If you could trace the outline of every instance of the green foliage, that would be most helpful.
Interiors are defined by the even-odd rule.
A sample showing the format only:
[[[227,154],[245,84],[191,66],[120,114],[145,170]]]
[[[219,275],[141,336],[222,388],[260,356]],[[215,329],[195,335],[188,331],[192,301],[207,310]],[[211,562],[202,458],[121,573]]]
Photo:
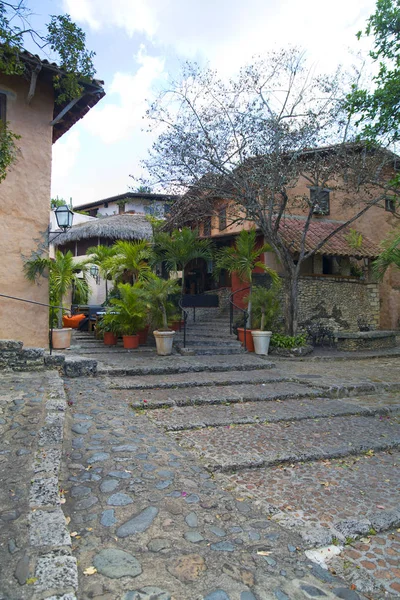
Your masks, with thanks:
[[[146,307],[143,296],[137,284],[133,286],[129,284],[121,284],[117,287],[121,298],[114,298],[110,300],[109,306],[103,318],[103,323],[102,327],[103,331],[110,331],[117,334],[126,335],[132,335],[144,327],[146,318]]]
[[[374,78],[375,88],[372,92],[354,87],[352,93],[348,98],[348,105],[350,113],[360,115],[358,123],[363,127],[362,134],[363,138],[373,141],[381,136],[387,137],[389,141],[395,141],[400,139],[399,121],[400,117],[400,5],[398,0],[377,0],[375,13],[369,17],[365,31],[366,36],[375,36],[374,48],[369,54],[374,61],[379,61],[379,72]],[[363,35],[361,31],[357,35],[358,39]]]
[[[141,185],[137,187],[135,191],[136,193],[151,194],[153,193],[151,187],[146,185]]]
[[[12,164],[16,159],[18,153],[18,149],[15,142],[20,139],[19,135],[13,133],[9,128],[7,123],[0,121],[0,182],[4,180]]]
[[[50,202],[50,208],[53,209],[63,206],[67,204],[67,203],[63,198],[59,199],[57,195],[57,198],[52,198]]]
[[[149,317],[153,326],[157,328],[161,327],[166,330],[168,329],[168,322],[176,318],[177,308],[176,304],[170,299],[179,292],[179,285],[177,280],[165,280],[153,275],[147,280],[141,281],[138,285],[142,289],[143,299],[149,312]]]
[[[151,276],[151,269],[149,262],[153,256],[152,248],[149,242],[145,241],[131,241],[119,240],[113,245],[107,258],[106,251],[102,251],[104,257],[99,265],[103,272],[108,274],[109,277],[120,281],[124,278],[128,278],[133,282],[143,280]],[[92,248],[87,251],[93,253]]]
[[[252,293],[252,329],[258,328],[263,331],[272,329],[280,312],[281,305],[279,296],[281,284],[276,284],[269,288],[258,286],[253,286]],[[248,303],[248,297],[243,300]]]
[[[400,269],[400,233],[396,230],[385,240],[381,244],[382,251],[378,257],[373,263],[373,271],[376,277],[380,280],[382,280],[387,269],[392,265]]]
[[[270,345],[274,347],[288,349],[293,349],[299,347],[305,346],[307,342],[307,338],[306,334],[302,334],[294,336],[285,335],[281,334],[273,334],[270,341]]]
[[[358,232],[354,229],[350,228],[349,232],[345,237],[345,239],[350,247],[353,249],[357,250],[361,248],[363,242],[363,238],[362,234]]]
[[[24,273],[26,278],[32,282],[36,282],[39,277],[47,275],[49,282],[49,304],[60,307],[64,305],[66,293],[73,289],[73,299],[79,303],[86,303],[88,298],[89,289],[87,279],[87,261],[74,262],[73,254],[69,251],[64,254],[57,249],[55,259],[36,257],[27,261],[24,265]],[[59,307],[58,314],[58,327],[62,328],[62,317],[63,311]],[[81,274],[80,278],[77,274]]]

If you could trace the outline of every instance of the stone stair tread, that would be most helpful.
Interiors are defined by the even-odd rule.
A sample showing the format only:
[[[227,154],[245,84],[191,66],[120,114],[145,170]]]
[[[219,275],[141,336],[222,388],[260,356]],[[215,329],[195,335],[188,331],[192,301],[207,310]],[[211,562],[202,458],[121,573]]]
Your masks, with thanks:
[[[155,409],[151,413],[151,418],[160,426],[170,431],[174,431],[204,427],[229,426],[233,424],[290,421],[343,415],[388,415],[392,412],[400,412],[400,397],[397,405],[386,404],[384,398],[380,398],[380,402],[372,406],[361,398],[353,398],[348,401],[344,401],[317,397],[312,399],[306,397],[299,399],[287,399],[283,402],[274,400],[242,403],[234,403],[228,406],[223,405],[197,406],[173,406],[172,410]],[[158,400],[154,391],[146,394],[147,402],[152,402]],[[179,391],[175,390],[174,393],[164,395],[173,403]]]
[[[127,376],[122,378],[112,377],[112,373],[110,372],[109,384],[111,388],[132,390],[149,389],[157,388],[163,390],[172,388],[203,387],[218,385],[232,385],[245,383],[247,386],[257,383],[272,383],[284,381],[290,381],[290,378],[283,376],[274,370],[266,369],[261,369],[250,370],[248,374],[245,370],[240,371],[186,372],[166,374],[161,381],[157,375],[137,376]]]
[[[252,385],[247,384],[232,386],[193,387],[181,389],[164,389],[154,390],[136,391],[130,405],[134,407],[143,407],[144,399],[147,408],[164,404],[173,404],[177,406],[185,406],[210,404],[243,403],[278,399],[314,397],[322,393],[321,389],[313,388],[303,384],[288,382],[276,382]]]
[[[236,494],[245,491],[266,510],[271,514],[276,513],[272,520],[278,520],[281,524],[296,528],[311,545],[328,545],[333,536],[342,541],[362,535],[367,536],[371,530],[379,532],[398,527],[400,523],[400,500],[398,492],[400,484],[400,471],[397,466],[400,462],[400,453],[397,449],[386,452],[371,453],[367,456],[349,457],[288,466],[283,469],[276,467],[268,469],[252,469],[225,476],[228,486],[236,486]],[[385,542],[372,536],[370,540],[382,548]],[[363,544],[368,552],[368,540],[364,540]],[[350,557],[352,548],[348,546]]]
[[[338,416],[322,420],[314,419],[293,422],[262,424],[240,425],[228,429],[219,427],[184,431],[178,434],[182,443],[191,447],[203,456],[210,470],[229,471],[248,468],[265,467],[286,462],[293,463],[312,460],[326,459],[357,454],[371,450],[375,451],[400,447],[400,429],[399,418],[395,416],[385,417],[348,416],[344,417]]]

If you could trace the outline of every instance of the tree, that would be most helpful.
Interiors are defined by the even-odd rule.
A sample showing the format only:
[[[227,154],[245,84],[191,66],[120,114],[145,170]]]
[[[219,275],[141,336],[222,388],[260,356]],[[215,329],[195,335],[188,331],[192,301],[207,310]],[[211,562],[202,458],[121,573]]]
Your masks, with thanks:
[[[170,301],[170,297],[175,295],[179,290],[178,282],[172,279],[166,280],[160,278],[152,274],[148,280],[140,282],[139,286],[142,290],[142,297],[148,308],[152,324],[158,327],[162,325],[162,329],[168,330],[168,318],[176,313],[176,306]]]
[[[382,252],[374,262],[373,265],[374,272],[378,279],[382,280],[388,268],[392,265],[400,269],[400,233],[395,230],[387,239],[382,242]]]
[[[131,241],[119,240],[113,246],[113,254],[108,258],[103,259],[102,264],[102,268],[114,279],[122,281],[123,278],[129,278],[131,283],[139,280],[148,278],[151,274],[151,268],[149,262],[152,258],[152,249],[150,243],[144,240],[138,241]]]
[[[58,328],[62,327],[63,306],[65,302],[65,297],[68,291],[73,290],[74,299],[79,303],[86,303],[89,291],[87,279],[88,266],[86,261],[75,262],[72,252],[69,251],[64,254],[57,249],[55,259],[38,257],[27,261],[24,265],[24,270],[26,278],[32,282],[36,282],[39,277],[48,273],[49,283],[49,303],[53,306],[59,306],[58,313]],[[77,274],[81,274],[80,278]]]
[[[399,0],[377,0],[375,13],[369,17],[364,34],[370,36],[374,36],[374,48],[370,53],[370,57],[379,64],[379,71],[373,79],[374,88],[372,90],[360,89],[355,84],[348,99],[350,112],[357,115],[362,137],[374,141],[382,138],[392,142],[400,140],[400,105],[399,101],[400,95],[400,5]],[[357,35],[359,39],[363,34],[360,30]]]
[[[155,252],[158,259],[166,262],[167,268],[172,271],[182,270],[181,294],[184,295],[185,287],[185,270],[188,264],[194,259],[201,258],[208,260],[212,258],[212,243],[208,240],[203,240],[199,239],[197,231],[191,230],[188,226],[181,229],[174,229],[172,233],[162,232],[157,233],[155,239]]]
[[[285,318],[287,333],[295,335],[298,323],[298,281],[302,263],[320,250],[330,239],[355,221],[373,206],[381,206],[388,190],[397,193],[385,176],[395,157],[390,153],[373,146],[353,143],[355,134],[351,118],[347,114],[345,81],[339,72],[330,76],[312,76],[302,53],[296,50],[283,50],[242,69],[236,77],[228,81],[221,80],[215,71],[187,64],[180,79],[172,82],[149,108],[148,115],[161,131],[145,163],[153,185],[161,185],[176,193],[183,193],[183,198],[173,206],[171,220],[174,227],[216,214],[219,198],[228,203],[230,223],[251,220],[261,232],[276,254],[284,270],[285,284]],[[323,215],[324,197],[327,189],[340,191],[353,215],[316,243],[312,243],[308,234],[316,212]],[[283,234],[286,215],[299,214],[303,217],[299,247],[295,253]],[[307,192],[295,194],[294,190],[301,179]],[[363,192],[355,199],[354,193]]]
[[[61,104],[82,95],[84,81],[91,81],[95,73],[93,62],[95,53],[86,49],[85,42],[85,34],[82,29],[72,22],[69,15],[52,15],[47,26],[47,33],[43,35],[30,26],[31,12],[25,0],[20,0],[16,2],[5,2],[0,0],[0,72],[9,75],[29,76],[29,70],[34,71],[40,66],[40,60],[32,55],[28,64],[23,58],[22,52],[26,41],[34,44],[41,53],[49,49],[54,53],[59,67],[53,78],[53,84],[56,91],[56,103]],[[9,129],[8,123],[1,123],[0,130],[0,182],[5,178],[11,165],[15,161],[18,150],[16,142],[20,138]]]
[[[225,268],[230,274],[237,273],[241,280],[249,284],[249,288],[247,311],[247,327],[251,329],[252,323],[252,300],[253,272],[256,267],[262,269],[265,273],[269,274],[274,283],[278,284],[279,278],[276,272],[263,263],[260,259],[262,254],[271,250],[271,246],[267,244],[257,247],[256,238],[256,229],[242,230],[235,240],[234,246],[223,247],[217,252],[216,261],[217,272]]]

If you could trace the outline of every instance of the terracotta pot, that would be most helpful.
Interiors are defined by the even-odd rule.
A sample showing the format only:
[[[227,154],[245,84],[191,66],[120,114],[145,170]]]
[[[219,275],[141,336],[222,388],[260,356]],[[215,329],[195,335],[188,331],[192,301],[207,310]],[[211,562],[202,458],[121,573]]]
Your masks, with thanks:
[[[253,352],[255,351],[252,334],[252,330],[250,329],[246,329],[246,348],[248,352]],[[243,346],[244,344],[244,328],[239,328],[240,327],[237,328],[239,341],[241,341]]]
[[[64,328],[62,329],[53,329],[52,336],[52,347],[55,349],[65,349],[70,347],[71,342],[72,328]]]
[[[115,334],[111,332],[104,332],[104,336],[103,340],[105,345],[116,345],[118,340],[118,336]]]
[[[126,349],[133,349],[138,348],[139,344],[139,336],[140,335],[137,334],[133,335],[123,335],[123,347]]]
[[[172,354],[173,339],[175,334],[175,331],[168,330],[170,331],[155,331],[153,332],[156,342],[157,354],[163,356]]]
[[[180,328],[183,329],[184,325],[184,321],[182,320],[180,321],[173,321],[170,327],[170,329],[176,332],[177,330],[178,332]]]
[[[145,328],[139,331],[138,330],[139,341],[139,345],[143,345],[146,344],[148,335],[149,327],[149,325],[148,324]]]
[[[270,340],[272,333],[271,331],[252,330],[252,335],[255,349],[255,353],[261,355],[268,355]]]

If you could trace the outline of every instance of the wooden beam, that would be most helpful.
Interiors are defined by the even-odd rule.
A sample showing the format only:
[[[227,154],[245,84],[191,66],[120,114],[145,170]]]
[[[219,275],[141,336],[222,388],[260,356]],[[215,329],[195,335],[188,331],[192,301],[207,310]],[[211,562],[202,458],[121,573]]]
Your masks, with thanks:
[[[30,88],[29,89],[26,101],[28,105],[29,105],[35,94],[38,75],[42,68],[42,64],[37,64],[31,74]]]
[[[71,100],[62,110],[50,123],[51,126],[53,126],[61,120],[68,112],[83,96],[81,96]]]

